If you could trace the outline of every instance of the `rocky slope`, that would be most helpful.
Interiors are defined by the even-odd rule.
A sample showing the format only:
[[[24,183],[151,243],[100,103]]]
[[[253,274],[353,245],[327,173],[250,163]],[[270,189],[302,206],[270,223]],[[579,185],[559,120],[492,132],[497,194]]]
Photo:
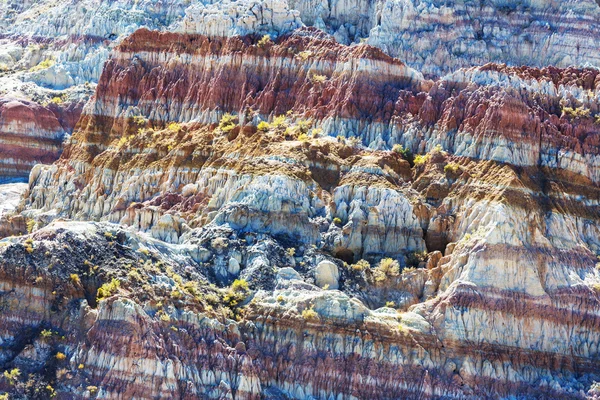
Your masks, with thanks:
[[[494,64],[461,70],[433,81],[376,48],[365,45],[346,47],[311,27],[272,40],[256,35],[232,38],[211,38],[195,34],[139,31],[121,43],[105,67],[97,87],[59,161],[33,169],[20,215],[2,225],[5,232],[32,234],[0,240],[0,367],[7,371],[0,388],[17,398],[45,398],[54,393],[60,398],[338,398],[584,398],[598,395],[600,326],[600,270],[596,265],[600,249],[598,73],[595,69],[515,68]],[[63,222],[61,218],[97,222]]]
[[[428,76],[442,76],[464,67],[482,65],[488,62],[503,62],[513,65],[545,66],[598,65],[600,52],[594,36],[588,33],[597,31],[600,6],[592,0],[563,2],[549,1],[509,3],[501,1],[478,1],[352,0],[319,2],[300,0],[267,0],[209,1],[169,0],[67,1],[45,0],[36,2],[8,0],[0,4],[0,98],[25,100],[38,105],[24,107],[22,116],[14,113],[6,121],[0,115],[0,122],[8,126],[14,118],[42,133],[34,140],[23,139],[19,129],[0,132],[0,138],[13,147],[1,150],[5,165],[0,166],[0,180],[23,179],[30,169],[33,158],[41,161],[54,160],[61,151],[60,139],[72,132],[83,104],[89,96],[101,73],[103,65],[113,47],[125,37],[141,27],[220,37],[253,34],[280,36],[303,26],[315,26],[332,35],[338,42],[347,44],[365,41],[400,59]],[[50,110],[60,120],[64,133],[47,132],[43,121],[32,120],[27,110],[54,103]],[[38,140],[44,141],[53,134],[56,143],[39,147]],[[72,123],[62,123],[65,118]]]
[[[166,3],[151,1],[79,1],[75,2],[59,1],[8,1],[0,3],[0,26],[2,33],[0,40],[0,100],[3,104],[0,116],[0,143],[0,182],[10,180],[26,180],[34,162],[50,163],[57,159],[62,150],[64,137],[72,132],[85,103],[91,95],[112,46],[121,39],[142,25],[158,29],[177,23],[184,14],[187,2],[175,1]]]

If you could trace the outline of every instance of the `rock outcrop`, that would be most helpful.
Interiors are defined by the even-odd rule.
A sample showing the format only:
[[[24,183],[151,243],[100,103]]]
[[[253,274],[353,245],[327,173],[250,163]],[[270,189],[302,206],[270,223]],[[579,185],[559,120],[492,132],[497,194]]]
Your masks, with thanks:
[[[406,0],[378,1],[370,19],[372,28],[368,35],[368,42],[381,48],[385,51],[404,60],[410,65],[426,73],[441,76],[461,68],[485,64],[491,62],[503,62],[515,66],[524,65],[537,67],[552,66],[560,67],[596,65],[600,62],[600,50],[592,32],[596,31],[600,23],[600,5],[594,0],[571,2],[551,1],[528,1],[512,2],[501,0],[480,1]]]
[[[595,265],[600,254],[598,76],[596,69],[515,68],[494,64],[462,70],[433,81],[369,45],[343,46],[311,27],[271,40],[259,35],[229,38],[140,30],[122,43],[107,64],[97,87],[59,161],[32,169],[27,197],[18,211],[37,226],[28,238],[3,239],[0,282],[9,312],[2,314],[2,368],[18,368],[32,374],[33,385],[48,383],[56,393],[106,397],[273,398],[490,398],[520,395],[526,398],[583,398],[594,395],[600,367],[600,269]],[[67,342],[47,340],[41,330],[60,331]],[[27,393],[25,381],[17,379],[13,393]],[[100,222],[59,222],[61,218]],[[63,361],[48,355],[64,353]]]
[[[306,25],[319,28],[344,44],[366,42],[381,49],[387,54],[401,59],[427,76],[440,77],[460,69],[494,62],[541,67],[549,65],[560,67],[598,65],[600,52],[594,36],[588,33],[597,30],[600,7],[595,1],[563,2],[547,1],[512,4],[496,1],[480,2],[416,1],[410,0],[396,1],[345,0],[321,2],[298,0],[248,0],[208,2],[133,0],[102,2],[89,0],[76,2],[44,0],[37,2],[5,2],[0,5],[0,26],[3,32],[0,42],[0,94],[45,105],[76,91],[80,95],[62,109],[70,120],[77,121],[81,105],[91,93],[85,85],[95,84],[112,49],[125,37],[140,27],[205,35],[219,38],[249,34],[270,35],[273,39]],[[12,162],[20,164],[23,174],[30,169],[30,154],[42,151],[37,146],[22,143],[24,155],[13,153]],[[388,134],[385,125],[370,136],[385,140]],[[57,155],[56,148],[43,153],[42,162]],[[344,130],[356,132],[362,129],[360,125],[345,126]],[[0,171],[0,178],[7,179],[13,176]],[[69,135],[73,128],[72,124],[64,127]]]
[[[567,65],[599,62],[594,30],[600,8],[595,2],[472,2],[248,0],[210,3],[138,0],[63,2],[2,2],[4,33],[0,57],[14,76],[0,77],[0,177],[21,179],[29,174],[28,187],[0,186],[0,391],[14,398],[369,399],[600,398],[600,73],[596,68]],[[14,197],[26,190],[18,206]]]

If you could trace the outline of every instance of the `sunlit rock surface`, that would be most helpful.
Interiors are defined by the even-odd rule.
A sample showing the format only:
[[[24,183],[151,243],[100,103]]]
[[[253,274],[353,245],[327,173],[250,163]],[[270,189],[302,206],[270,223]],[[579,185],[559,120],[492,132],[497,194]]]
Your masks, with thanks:
[[[14,73],[0,78],[1,164],[8,180],[23,179],[31,168],[28,185],[0,186],[0,393],[19,399],[75,398],[296,399],[480,399],[484,398],[579,399],[600,397],[600,137],[599,76],[594,31],[599,7],[594,2],[467,3],[248,1],[236,2],[3,2],[6,35],[0,56]]]

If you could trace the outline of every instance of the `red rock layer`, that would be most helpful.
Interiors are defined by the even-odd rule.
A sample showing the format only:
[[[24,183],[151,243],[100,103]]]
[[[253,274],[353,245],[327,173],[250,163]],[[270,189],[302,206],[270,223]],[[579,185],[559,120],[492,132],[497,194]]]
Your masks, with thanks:
[[[241,113],[248,122],[256,112],[264,116],[273,116],[292,111],[321,122],[329,135],[359,136],[364,143],[380,146],[401,143],[419,153],[438,144],[458,155],[528,166],[539,165],[574,171],[600,183],[600,125],[594,121],[600,110],[596,102],[582,94],[598,89],[597,72],[591,69],[513,68],[492,64],[460,72],[435,82],[424,81],[420,75],[377,49],[363,45],[350,47],[342,46],[315,30],[306,29],[259,46],[255,37],[226,39],[139,30],[121,44],[105,68],[94,100],[81,123],[85,128],[75,136],[80,142],[103,143],[123,134],[123,125],[113,118],[137,114],[162,122],[196,120],[215,123],[223,112]],[[583,112],[579,114],[570,112],[569,108]]]
[[[81,113],[83,104],[58,105],[54,104],[44,107],[31,101],[3,98],[0,101],[0,181],[20,180],[26,180],[33,165],[40,163],[46,164],[54,162],[60,155],[62,151],[62,141],[65,133],[72,131]]]

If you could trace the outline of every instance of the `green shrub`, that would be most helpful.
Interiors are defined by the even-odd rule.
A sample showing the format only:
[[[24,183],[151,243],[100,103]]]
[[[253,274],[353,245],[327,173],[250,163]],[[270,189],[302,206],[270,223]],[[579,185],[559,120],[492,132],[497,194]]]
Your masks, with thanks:
[[[411,166],[414,165],[414,157],[410,149],[406,148],[405,148],[400,144],[396,144],[392,147],[392,151],[396,153],[401,155],[403,159],[407,160],[410,164]]]
[[[230,307],[234,307],[238,305],[246,299],[250,294],[249,286],[247,281],[243,279],[236,279],[231,286],[223,298],[226,304]]]
[[[287,123],[285,115],[280,115],[278,116],[274,117],[272,125],[277,128],[285,128],[287,125]]]
[[[389,258],[385,258],[380,261],[378,265],[374,268],[373,273],[375,281],[380,283],[384,282],[390,278],[395,277],[399,275],[399,264],[396,260]]]
[[[569,107],[563,107],[562,109],[562,113],[567,116],[574,118],[585,118],[590,117],[591,113],[591,110],[586,108],[583,106],[575,108]]]
[[[65,100],[61,97],[57,96],[55,97],[54,97],[49,101],[52,103],[58,105],[62,104],[64,101]]]
[[[351,268],[356,271],[364,271],[370,268],[370,263],[367,261],[363,259],[360,260],[354,264],[351,265]]]
[[[414,157],[414,161],[413,161],[415,166],[420,166],[424,164],[429,160],[429,155],[417,155]]]
[[[20,370],[17,368],[12,368],[14,369],[4,371],[3,375],[6,380],[7,380],[9,384],[14,385],[17,380],[21,374]]]
[[[39,63],[39,64],[29,69],[30,72],[34,72],[50,68],[51,67],[55,64],[54,60],[50,58],[47,58]]]
[[[263,47],[269,44],[272,44],[272,42],[271,38],[269,34],[265,34],[258,42],[257,44],[259,47]]]
[[[303,133],[307,134],[309,130],[312,126],[312,122],[311,120],[301,119],[296,122],[297,129],[302,133]]]
[[[328,78],[324,75],[317,74],[313,74],[311,78],[312,82],[315,83],[322,83],[326,81],[327,79]]]
[[[78,274],[70,274],[70,279],[74,285],[80,285],[81,283],[81,282],[80,278]]]
[[[30,235],[33,231],[36,223],[35,220],[31,219],[27,219],[26,225],[27,227],[27,231]]]
[[[455,174],[461,170],[460,165],[456,164],[458,163],[450,162],[444,166],[444,172],[448,174]]]
[[[219,128],[224,132],[227,133],[234,129],[236,126],[236,117],[229,113],[225,113],[220,120],[219,124]]]
[[[306,51],[302,51],[297,54],[298,58],[299,58],[304,61],[306,61],[309,57],[313,55],[313,53],[312,51],[304,50]]]
[[[337,226],[341,226],[342,224],[342,220],[340,218],[336,217],[333,219],[333,223]]]
[[[182,125],[176,122],[171,122],[167,125],[167,129],[172,132],[175,133],[179,132],[182,129]]]
[[[133,117],[133,121],[136,125],[141,126],[147,125],[148,119],[141,115],[138,115]]]
[[[318,313],[314,310],[314,306],[310,306],[310,308],[305,308],[302,312],[301,314],[304,319],[308,321],[315,320],[317,320],[319,317]]]
[[[265,121],[262,121],[258,124],[257,129],[260,131],[266,131],[270,129],[270,125],[269,123]]]
[[[45,329],[41,331],[41,336],[44,338],[48,338],[52,336],[52,331],[47,329]]]
[[[98,289],[97,294],[97,300],[98,302],[102,300],[110,297],[116,293],[119,290],[121,283],[118,279],[113,278],[110,282],[105,283]]]

